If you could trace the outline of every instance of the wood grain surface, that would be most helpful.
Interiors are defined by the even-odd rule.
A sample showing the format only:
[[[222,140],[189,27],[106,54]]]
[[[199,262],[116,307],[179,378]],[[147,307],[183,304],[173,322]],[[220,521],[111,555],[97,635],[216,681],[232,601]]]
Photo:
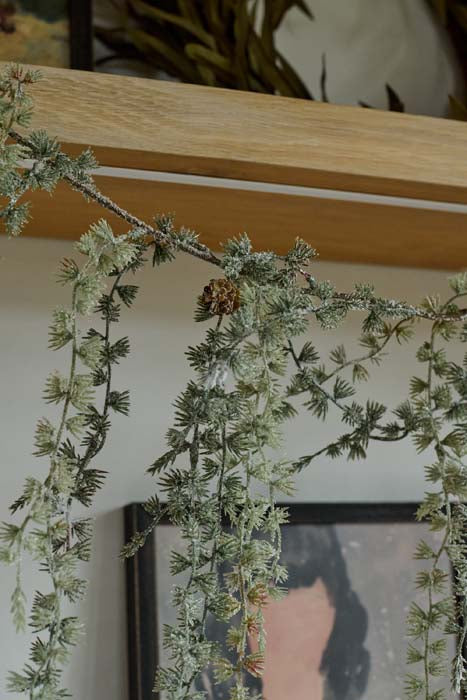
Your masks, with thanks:
[[[467,204],[467,123],[304,101],[294,99],[121,76],[43,68],[43,80],[34,87],[36,108],[33,126],[55,135],[71,154],[91,145],[102,165],[213,176]],[[324,259],[439,268],[460,268],[467,264],[467,214],[279,194],[198,186],[98,177],[102,189],[136,214],[149,218],[158,212],[175,211],[179,223],[198,230],[203,241],[216,248],[228,236],[247,230],[258,247],[284,251],[296,234],[315,244]],[[74,239],[102,212],[66,188],[60,187],[61,197],[51,200],[47,194],[33,194],[33,217],[26,234]]]

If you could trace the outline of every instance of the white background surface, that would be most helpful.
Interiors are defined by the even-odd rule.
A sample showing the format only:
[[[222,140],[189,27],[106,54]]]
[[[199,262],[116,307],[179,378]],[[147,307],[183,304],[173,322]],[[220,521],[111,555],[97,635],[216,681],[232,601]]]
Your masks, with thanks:
[[[132,312],[123,314],[117,333],[131,336],[132,354],[115,370],[116,388],[131,388],[132,400],[131,418],[115,417],[109,443],[95,465],[109,470],[108,479],[95,504],[96,534],[92,563],[85,568],[91,584],[88,595],[79,613],[87,619],[88,632],[65,676],[77,700],[126,700],[124,570],[117,557],[122,541],[122,506],[152,494],[154,483],[144,470],[164,448],[164,435],[172,420],[171,402],[191,375],[184,357],[185,347],[201,338],[202,326],[191,321],[195,298],[214,272],[206,264],[181,255],[176,263],[153,270],[149,265],[138,277],[143,288]],[[0,484],[0,519],[8,518],[7,507],[18,494],[26,474],[46,472],[46,461],[31,457],[36,419],[49,411],[41,400],[45,376],[53,369],[65,367],[67,352],[52,353],[47,350],[47,328],[54,305],[68,302],[67,291],[53,281],[59,258],[73,254],[71,244],[61,241],[22,239],[10,241],[0,238],[0,435],[1,457]],[[423,494],[423,468],[427,456],[418,456],[410,443],[404,442],[386,448],[372,444],[367,462],[317,461],[297,479],[297,501],[406,501],[419,499]],[[317,263],[315,275],[333,280],[342,289],[350,289],[356,281],[372,281],[380,294],[418,302],[424,294],[447,290],[444,272],[323,263]],[[418,340],[398,351],[375,373],[371,396],[393,406],[405,397],[406,381],[417,366],[413,358]],[[13,571],[0,567],[0,682],[2,689],[7,669],[18,668],[26,657],[28,638],[16,635],[9,619],[9,596],[13,583]],[[287,429],[287,450],[292,457],[314,450],[338,434],[331,421],[323,426],[305,413]],[[351,351],[353,338],[358,334],[358,315],[341,330],[327,334],[324,340],[319,329],[312,329],[313,340],[326,350],[344,341]],[[40,578],[26,562],[25,575],[29,591],[40,585]],[[421,341],[423,330],[422,323],[417,332]]]
[[[462,79],[443,28],[434,21],[427,2],[422,0],[354,0],[345,3],[341,0],[306,0],[316,19],[310,22],[298,9],[291,9],[278,33],[278,47],[297,70],[315,98],[321,99],[320,80],[322,55],[326,54],[328,100],[338,104],[357,104],[362,101],[381,109],[387,109],[388,105],[385,84],[391,85],[405,105],[407,112],[440,116],[446,113],[449,94],[462,94]]]

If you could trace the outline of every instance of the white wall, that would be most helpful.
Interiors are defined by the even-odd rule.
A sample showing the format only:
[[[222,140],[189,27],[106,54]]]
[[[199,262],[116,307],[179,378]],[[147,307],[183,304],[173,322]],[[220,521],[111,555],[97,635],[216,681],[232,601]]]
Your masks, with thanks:
[[[85,572],[90,578],[90,590],[80,612],[88,621],[88,635],[75,655],[66,677],[77,700],[126,699],[125,616],[123,567],[116,557],[122,542],[122,505],[151,495],[154,485],[144,470],[164,448],[164,435],[172,420],[171,402],[190,376],[184,357],[185,347],[202,336],[202,325],[192,322],[193,301],[213,272],[205,263],[181,255],[177,262],[155,270],[149,266],[140,274],[141,292],[133,311],[124,315],[118,331],[131,337],[132,353],[116,370],[116,387],[132,389],[131,418],[115,417],[110,442],[100,457],[97,465],[109,471],[107,483],[97,498],[93,512],[96,519],[96,534],[93,560]],[[65,366],[67,352],[52,353],[47,350],[47,328],[54,305],[67,303],[67,291],[53,281],[59,258],[72,255],[71,244],[58,241],[0,238],[0,440],[1,458],[0,481],[0,520],[8,518],[7,507],[19,492],[26,474],[46,472],[46,460],[32,458],[32,438],[37,418],[49,411],[41,400],[44,378],[52,369]],[[426,458],[418,456],[409,442],[390,446],[372,445],[367,462],[357,463],[318,461],[297,479],[297,501],[381,500],[418,500],[423,494],[423,468]],[[446,274],[441,272],[322,263],[316,264],[316,275],[334,280],[341,289],[348,289],[357,281],[373,281],[381,294],[417,302],[427,293],[446,292]],[[4,567],[0,571],[0,688],[8,669],[20,667],[27,654],[27,636],[16,636],[9,619],[9,599],[14,573]],[[405,346],[401,351],[396,348],[394,356],[375,372],[378,382],[371,384],[372,396],[392,406],[405,397],[406,381],[416,366]],[[316,449],[339,432],[334,426],[315,422],[305,413],[288,428],[287,441],[291,457]],[[348,342],[359,333],[357,316],[342,329],[323,337],[318,329],[311,330],[314,338],[325,350],[341,342]],[[25,576],[30,591],[40,584],[40,578],[26,561]],[[417,333],[421,339],[422,323]]]
[[[297,7],[287,14],[277,34],[277,46],[298,72],[315,98],[320,99],[321,56],[325,53],[327,68],[327,90],[329,101],[338,104],[358,104],[361,100],[380,109],[388,109],[385,83],[389,84],[397,92],[409,113],[443,116],[449,112],[449,94],[464,95],[464,84],[458,61],[444,29],[438,21],[434,21],[433,14],[425,0],[353,0],[349,3],[338,0],[306,0],[316,19],[309,21]]]

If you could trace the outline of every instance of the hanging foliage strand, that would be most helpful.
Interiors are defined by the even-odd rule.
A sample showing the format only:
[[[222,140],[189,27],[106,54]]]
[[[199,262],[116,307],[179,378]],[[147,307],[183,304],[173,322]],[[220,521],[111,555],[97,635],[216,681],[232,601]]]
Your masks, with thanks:
[[[90,519],[73,516],[73,506],[77,503],[89,507],[97,490],[103,483],[105,472],[90,465],[92,460],[102,449],[109,427],[110,410],[124,414],[128,413],[128,391],[111,390],[112,369],[129,351],[127,338],[111,342],[110,327],[119,320],[120,310],[119,297],[128,307],[134,299],[137,287],[121,284],[123,275],[141,265],[143,248],[139,243],[140,233],[134,230],[125,236],[115,237],[105,221],[101,221],[83,236],[76,248],[87,259],[81,267],[73,260],[63,260],[58,281],[71,286],[71,307],[55,309],[49,335],[52,350],[70,348],[70,365],[67,377],[56,371],[47,378],[44,394],[45,402],[60,406],[60,416],[56,426],[47,418],[39,419],[35,437],[36,456],[49,458],[50,466],[46,479],[42,482],[32,477],[27,479],[23,492],[11,507],[12,513],[25,512],[20,525],[3,524],[0,533],[1,544],[0,559],[17,566],[17,583],[12,595],[11,609],[16,627],[23,630],[26,621],[25,598],[21,583],[21,563],[24,552],[29,552],[51,578],[51,590],[46,593],[36,592],[28,622],[36,636],[32,643],[29,662],[22,671],[10,674],[9,690],[28,694],[31,699],[65,697],[65,691],[60,688],[60,669],[68,657],[69,647],[76,644],[82,626],[76,618],[63,615],[64,600],[74,603],[85,593],[86,582],[76,574],[80,562],[89,560],[92,529]],[[97,312],[105,323],[103,333],[91,327],[85,334],[78,327],[80,316]],[[102,409],[98,406],[95,387],[103,386]],[[110,291],[105,291],[108,277],[113,280]]]
[[[197,688],[200,674],[211,664],[217,681],[227,687],[231,700],[253,700],[247,677],[261,676],[266,651],[262,612],[269,599],[282,594],[287,575],[280,562],[281,528],[288,516],[276,503],[277,494],[292,495],[294,475],[320,456],[363,459],[372,441],[392,442],[412,436],[419,451],[431,451],[435,457],[425,474],[432,485],[417,514],[442,535],[437,552],[422,541],[414,555],[427,563],[415,582],[426,594],[426,607],[414,604],[409,613],[408,663],[420,665],[421,672],[407,675],[408,697],[437,700],[445,696],[436,681],[445,673],[446,634],[457,634],[458,643],[451,674],[455,693],[465,687],[465,662],[467,561],[465,540],[467,479],[464,464],[467,424],[467,355],[462,365],[447,359],[446,345],[467,338],[466,310],[458,305],[467,294],[467,275],[461,274],[449,281],[455,294],[445,303],[431,296],[421,307],[378,297],[371,286],[358,284],[352,292],[338,292],[329,281],[319,281],[308,271],[316,251],[299,239],[286,256],[254,251],[246,234],[227,243],[222,259],[199,242],[194,232],[175,228],[172,218],[159,215],[152,224],[142,221],[99,193],[90,174],[96,163],[89,150],[74,159],[63,154],[58,143],[43,132],[16,133],[28,124],[32,105],[25,89],[39,77],[18,67],[9,67],[0,77],[0,194],[8,201],[0,213],[7,233],[18,235],[30,214],[26,203],[18,201],[33,188],[51,191],[61,179],[127,222],[130,229],[116,238],[105,219],[92,226],[75,247],[82,261],[62,260],[58,281],[71,287],[71,306],[55,310],[50,329],[50,349],[69,351],[68,373],[54,372],[47,380],[43,399],[59,408],[58,423],[41,417],[35,434],[36,456],[49,459],[49,472],[43,481],[31,476],[10,511],[23,519],[2,525],[0,559],[18,568],[11,606],[16,627],[23,629],[28,621],[34,636],[29,663],[9,678],[9,688],[34,700],[55,700],[69,696],[61,686],[61,671],[82,629],[79,620],[64,614],[63,601],[79,602],[87,584],[78,574],[80,563],[90,558],[91,520],[74,515],[76,503],[89,508],[106,475],[93,464],[109,433],[111,412],[129,413],[129,391],[113,388],[115,365],[129,353],[129,339],[110,337],[123,306],[132,307],[138,288],[124,277],[142,266],[147,252],[155,266],[170,261],[181,251],[213,264],[222,275],[207,283],[198,300],[194,319],[209,324],[204,340],[186,353],[195,376],[175,403],[175,424],[167,433],[167,450],[149,469],[157,479],[157,494],[145,503],[151,524],[124,546],[123,556],[133,556],[164,513],[180,530],[183,547],[170,555],[177,623],[163,630],[171,664],[157,672],[156,686],[170,700],[200,700],[206,695]],[[416,354],[427,373],[412,380],[409,396],[388,419],[386,406],[374,399],[356,401],[354,385],[369,379],[369,365],[378,366],[391,342],[409,342],[416,320],[430,321],[430,336]],[[283,424],[297,413],[296,402],[302,400],[312,419],[324,420],[337,413],[345,426],[343,434],[291,464],[282,453]],[[331,352],[328,364],[306,337],[310,322],[326,330],[337,328],[353,311],[364,313],[360,352],[353,358],[340,344]],[[50,590],[36,593],[28,616],[21,580],[21,562],[29,553],[49,575]],[[212,617],[226,626],[223,645],[209,638],[207,622]],[[97,312],[104,327],[85,330],[84,318]],[[454,592],[448,587],[448,558],[455,570]],[[33,162],[29,170],[22,167],[25,158]]]

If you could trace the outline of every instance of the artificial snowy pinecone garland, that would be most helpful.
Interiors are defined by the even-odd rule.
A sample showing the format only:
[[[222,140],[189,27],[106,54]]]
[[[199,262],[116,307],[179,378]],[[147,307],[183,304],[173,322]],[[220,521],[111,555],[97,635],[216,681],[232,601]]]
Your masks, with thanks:
[[[232,313],[238,309],[240,305],[240,294],[238,289],[230,280],[223,278],[218,279],[211,279],[209,285],[205,286],[200,299],[210,313],[214,315],[227,315]]]

